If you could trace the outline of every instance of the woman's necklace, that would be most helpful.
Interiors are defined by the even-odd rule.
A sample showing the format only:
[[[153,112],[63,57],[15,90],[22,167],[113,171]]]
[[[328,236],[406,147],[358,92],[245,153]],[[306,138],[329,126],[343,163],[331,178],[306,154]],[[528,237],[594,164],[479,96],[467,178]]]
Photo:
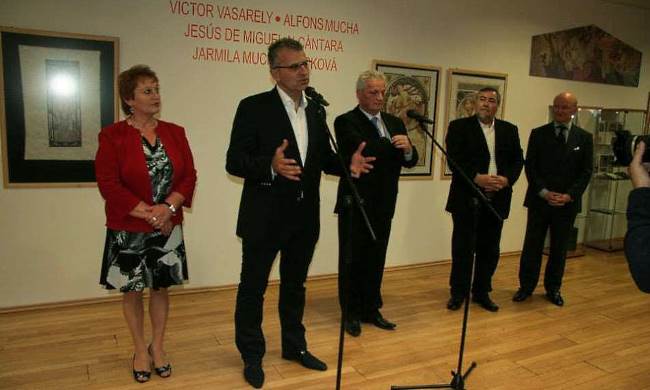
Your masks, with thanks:
[[[137,123],[133,117],[132,116],[127,119],[127,123],[131,126],[139,130],[142,135],[148,130],[153,129],[157,126],[157,120],[154,118],[150,118],[146,120],[141,124]]]

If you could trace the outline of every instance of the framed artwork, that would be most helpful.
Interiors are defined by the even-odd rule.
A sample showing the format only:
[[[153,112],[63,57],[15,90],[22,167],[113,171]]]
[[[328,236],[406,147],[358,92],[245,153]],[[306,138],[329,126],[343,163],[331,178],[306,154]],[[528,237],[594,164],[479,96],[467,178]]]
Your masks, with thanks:
[[[544,77],[638,87],[643,53],[594,25],[590,25],[571,29],[533,36],[531,44],[530,75]]]
[[[373,69],[384,73],[386,77],[386,91],[383,110],[400,118],[404,123],[411,141],[418,151],[419,157],[417,165],[411,168],[402,168],[401,177],[414,178],[432,178],[434,156],[433,141],[421,130],[419,122],[406,116],[407,111],[413,109],[436,122],[438,102],[438,90],[440,74],[440,68],[432,66],[410,64],[377,60],[373,60]],[[435,125],[430,131],[435,136]]]
[[[114,122],[118,115],[118,102],[116,88],[119,42],[118,38],[0,27],[0,91],[2,99],[0,106],[0,122],[2,133],[4,187],[73,187],[94,185],[94,158],[97,147],[97,135],[100,129]]]
[[[499,91],[501,97],[501,101],[496,114],[499,119],[503,118],[505,110],[505,102],[507,82],[507,74],[459,69],[449,69],[448,72],[446,104],[446,112],[444,126],[443,146],[446,136],[449,123],[453,120],[475,115],[475,99],[478,91],[485,87],[492,87]],[[447,163],[445,156],[442,156],[441,179],[451,179],[451,171]]]

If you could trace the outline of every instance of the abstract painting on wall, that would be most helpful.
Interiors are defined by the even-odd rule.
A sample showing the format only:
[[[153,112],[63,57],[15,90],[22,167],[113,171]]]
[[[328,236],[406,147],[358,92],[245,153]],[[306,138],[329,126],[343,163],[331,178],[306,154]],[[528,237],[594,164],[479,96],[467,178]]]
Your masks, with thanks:
[[[530,67],[530,75],[544,77],[638,87],[639,82],[642,53],[634,48],[594,25],[533,36],[532,41]]]

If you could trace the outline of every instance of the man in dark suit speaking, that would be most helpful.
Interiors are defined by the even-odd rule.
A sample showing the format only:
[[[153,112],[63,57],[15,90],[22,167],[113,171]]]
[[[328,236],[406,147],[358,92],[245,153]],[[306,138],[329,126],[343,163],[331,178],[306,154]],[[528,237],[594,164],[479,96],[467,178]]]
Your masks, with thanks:
[[[304,283],[319,234],[319,191],[321,172],[336,174],[340,171],[337,158],[330,147],[324,116],[319,114],[318,105],[307,100],[304,91],[309,84],[310,65],[300,42],[285,37],[273,43],[268,48],[268,60],[271,74],[277,85],[270,91],[245,98],[240,102],[234,120],[227,157],[226,168],[229,173],[245,179],[242,193],[236,232],[242,240],[242,268],[235,312],[235,339],[244,363],[244,378],[255,388],[262,387],[264,380],[262,361],[265,351],[265,342],[261,327],[264,295],[270,271],[276,255],[280,252],[280,289],[279,306],[283,358],[297,361],[309,369],[326,370],[327,365],[308,352],[305,337],[305,328],[302,322],[305,299]],[[369,171],[372,159],[360,155],[366,144],[361,144],[351,158],[350,170],[354,177]]]
[[[528,181],[528,188],[525,198],[524,204],[528,209],[527,227],[520,261],[519,278],[520,288],[513,297],[514,302],[524,301],[530,296],[536,287],[540,274],[543,248],[547,230],[550,230],[550,251],[544,277],[544,284],[547,300],[558,306],[563,306],[564,302],[560,290],[564,271],[568,240],[576,217],[580,211],[582,195],[591,179],[593,160],[593,141],[590,133],[572,124],[572,118],[577,110],[577,99],[572,93],[564,92],[555,97],[553,103],[553,121],[531,131],[527,149],[525,170]]]
[[[359,211],[344,199],[351,194],[347,181],[342,177],[339,183],[336,210],[339,216],[339,292],[342,306],[347,306],[345,330],[354,337],[361,333],[360,320],[371,323],[382,329],[391,330],[397,326],[383,317],[379,310],[382,306],[381,287],[387,249],[398,190],[398,184],[401,167],[412,167],[417,163],[418,155],[407,135],[406,129],[401,119],[380,110],[383,106],[386,84],[384,74],[374,71],[365,71],[357,78],[356,95],[359,103],[356,108],[336,118],[334,123],[338,145],[344,158],[348,159],[361,143],[366,143],[365,152],[376,158],[373,170],[355,181],[377,239],[373,242]],[[349,284],[340,278],[345,272],[344,258],[347,254],[351,256]],[[351,254],[343,253],[351,240]]]
[[[499,215],[505,219],[509,214],[513,186],[519,177],[523,166],[523,157],[517,127],[510,123],[494,118],[501,100],[499,92],[495,88],[487,87],[478,91],[476,99],[476,115],[452,121],[449,125],[446,141],[447,151],[451,159],[455,160],[461,170],[481,189]],[[474,192],[462,179],[457,172],[453,172],[446,210],[452,213],[453,224],[452,243],[452,266],[450,278],[451,296],[447,305],[448,310],[458,310],[469,291],[473,250],[474,248],[476,262],[474,279],[471,287],[473,300],[486,310],[494,312],[498,310],[498,305],[491,300],[489,293],[492,289],[491,280],[496,269],[500,254],[500,240],[503,223],[496,219],[490,211],[479,202],[475,229]],[[475,239],[475,249],[471,244]]]

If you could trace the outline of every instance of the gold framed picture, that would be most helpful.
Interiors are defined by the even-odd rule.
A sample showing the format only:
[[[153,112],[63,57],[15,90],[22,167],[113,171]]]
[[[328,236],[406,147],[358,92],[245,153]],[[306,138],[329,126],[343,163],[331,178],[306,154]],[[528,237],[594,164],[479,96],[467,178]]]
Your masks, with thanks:
[[[478,91],[485,87],[492,87],[499,91],[501,97],[501,101],[495,117],[502,119],[504,115],[505,109],[507,78],[507,74],[486,72],[481,71],[460,69],[448,69],[446,108],[443,143],[446,136],[449,123],[454,120],[475,115],[475,99]],[[441,179],[451,179],[452,173],[447,163],[445,156],[442,156],[441,173]]]
[[[383,73],[386,77],[386,91],[383,110],[398,117],[404,122],[409,138],[417,150],[419,155],[418,163],[412,168],[402,168],[401,177],[412,178],[432,178],[434,155],[433,142],[421,129],[418,121],[407,116],[407,111],[414,110],[424,116],[431,118],[435,122],[437,117],[439,80],[441,71],[439,67],[424,65],[418,65],[380,60],[373,60],[373,69]],[[435,136],[435,125],[431,132]]]

